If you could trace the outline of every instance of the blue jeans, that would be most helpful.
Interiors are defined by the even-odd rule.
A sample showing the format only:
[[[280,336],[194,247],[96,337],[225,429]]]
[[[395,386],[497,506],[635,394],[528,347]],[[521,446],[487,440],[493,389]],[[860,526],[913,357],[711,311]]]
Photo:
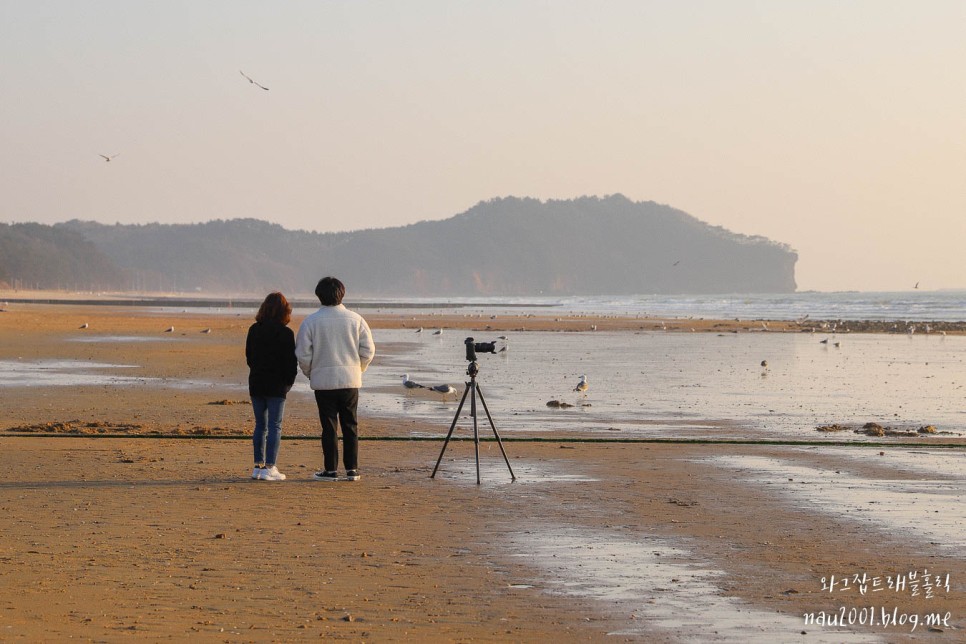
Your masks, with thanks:
[[[269,467],[276,464],[281,438],[281,427],[286,399],[281,397],[252,396],[251,400],[255,421],[253,436],[254,458],[254,464],[264,464]]]

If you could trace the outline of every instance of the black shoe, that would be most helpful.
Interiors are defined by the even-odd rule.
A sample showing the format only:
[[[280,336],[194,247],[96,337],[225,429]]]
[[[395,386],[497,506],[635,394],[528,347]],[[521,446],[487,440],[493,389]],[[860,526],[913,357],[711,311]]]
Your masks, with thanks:
[[[360,480],[361,476],[358,470],[353,469],[346,472],[346,479],[349,481],[355,481]]]
[[[337,481],[338,477],[337,472],[333,471],[327,471],[323,470],[323,471],[316,472],[313,476],[314,480],[327,481]]]

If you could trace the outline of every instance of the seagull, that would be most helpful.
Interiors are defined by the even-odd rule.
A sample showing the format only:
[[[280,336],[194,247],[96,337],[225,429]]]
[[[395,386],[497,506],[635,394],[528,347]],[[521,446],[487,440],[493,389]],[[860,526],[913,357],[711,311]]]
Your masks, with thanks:
[[[438,328],[437,330],[433,332],[433,335],[442,335],[443,331],[441,328]]]
[[[678,261],[673,262],[672,266],[677,266],[679,264],[681,260],[676,260]]]
[[[110,162],[112,159],[117,157],[121,153],[118,153],[113,155],[107,156],[109,155],[98,154],[103,158],[104,158],[106,162]]]
[[[409,375],[405,373],[402,377],[402,381],[403,385],[406,389],[412,389],[425,388],[425,386],[417,383],[409,379]]]
[[[420,328],[416,329],[415,333],[422,333],[423,329],[422,327],[418,327]]]
[[[243,71],[239,70],[241,75],[251,83],[260,88],[267,91],[270,89],[258,83],[244,73]]]
[[[769,367],[768,366],[767,360],[762,360],[760,364],[761,367],[765,368]]]
[[[819,342],[822,344],[828,344],[829,340],[830,339],[826,338],[822,340]]]
[[[586,375],[580,375],[578,384],[575,386],[574,391],[581,392],[585,393],[588,389],[589,385],[588,385]]]
[[[914,289],[918,289],[919,287],[919,283],[921,283],[917,281],[914,287]]]
[[[211,328],[207,328],[203,330],[200,332],[203,334],[210,334],[211,332]]]
[[[165,333],[169,333],[174,332],[175,328],[174,326],[169,326],[165,331]]]
[[[449,394],[456,394],[457,390],[449,384],[444,384],[442,385],[438,385],[431,387],[431,390],[442,394],[445,400],[445,396]]]
[[[78,328],[82,329],[86,329],[90,326],[89,325],[88,323],[84,323]]]

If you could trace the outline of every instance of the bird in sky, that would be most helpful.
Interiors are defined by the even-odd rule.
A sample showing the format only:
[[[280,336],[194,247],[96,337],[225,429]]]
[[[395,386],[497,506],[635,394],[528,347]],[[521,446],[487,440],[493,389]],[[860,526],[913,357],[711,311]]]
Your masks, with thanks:
[[[246,79],[252,84],[266,91],[270,90],[269,89],[255,81],[244,73],[243,71],[239,70],[241,75]]]
[[[919,283],[921,283],[917,281],[914,287],[914,289],[918,289],[919,287]]]
[[[119,153],[112,155],[108,156],[108,155],[100,154],[98,155],[105,159],[106,162],[110,162],[113,159],[117,157],[121,153]]]
[[[577,384],[574,389],[574,391],[584,393],[588,390],[589,386],[585,375],[581,375]]]

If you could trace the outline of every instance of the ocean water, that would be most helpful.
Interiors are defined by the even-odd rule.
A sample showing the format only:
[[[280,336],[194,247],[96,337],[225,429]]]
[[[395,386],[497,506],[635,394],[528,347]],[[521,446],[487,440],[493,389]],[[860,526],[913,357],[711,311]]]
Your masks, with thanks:
[[[476,297],[440,299],[436,298],[402,298],[395,300],[362,300],[358,303],[363,306],[386,304],[405,309],[406,304],[418,305],[420,311],[451,308],[478,313],[502,310],[540,314],[635,315],[675,318],[797,320],[807,315],[811,319],[873,320],[966,321],[966,291],[917,291],[900,292],[805,292],[788,294],[663,295],[542,297]]]
[[[593,315],[642,316],[674,318],[795,320],[807,316],[814,320],[946,321],[966,321],[966,291],[907,291],[903,292],[805,292],[789,294],[673,295],[587,296],[555,297],[538,296],[504,297],[453,297],[349,298],[346,305],[363,313],[374,310],[404,314],[479,314]],[[254,316],[255,309],[225,306],[201,311]],[[306,315],[315,309],[296,309],[296,315]],[[171,306],[159,311],[180,311],[184,308]]]
[[[928,424],[957,436],[966,436],[966,336],[921,335],[752,333],[585,332],[521,332],[508,334],[507,351],[494,355],[480,353],[478,383],[500,435],[675,438],[717,438],[867,441],[876,440],[850,431],[830,434],[817,432],[818,425],[875,423],[908,431]],[[467,380],[463,330],[447,330],[440,336],[416,334],[411,330],[375,330],[376,343],[385,348],[367,373],[362,403],[363,413],[429,422],[445,431],[456,414],[459,398],[423,390],[411,391],[401,386],[403,374],[424,385],[451,384],[462,393]],[[472,427],[468,400],[456,425],[464,436]],[[583,374],[591,385],[585,395],[572,390]],[[478,425],[484,436],[493,434],[481,408]],[[573,406],[551,409],[546,403],[556,400]],[[308,395],[307,385],[301,377],[296,390]],[[477,341],[496,339],[474,332]]]

